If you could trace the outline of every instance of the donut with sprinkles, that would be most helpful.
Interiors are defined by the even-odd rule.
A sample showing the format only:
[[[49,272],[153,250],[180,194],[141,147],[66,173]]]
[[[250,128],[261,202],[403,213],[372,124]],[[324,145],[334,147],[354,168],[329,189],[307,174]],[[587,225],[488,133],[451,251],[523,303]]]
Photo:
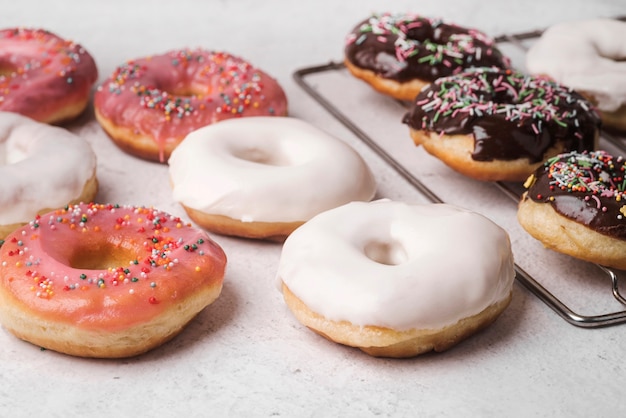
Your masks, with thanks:
[[[595,149],[598,141],[600,120],[591,103],[578,93],[543,77],[528,76],[510,69],[484,68],[475,68],[453,76],[440,78],[422,90],[414,100],[403,120],[408,126],[410,135],[414,142],[455,170],[474,179],[489,181],[523,181],[547,159],[560,153]]]
[[[620,269],[626,269],[626,160],[621,156],[614,156],[603,150],[564,153],[549,159],[528,178],[525,184],[527,189],[520,202],[518,210],[518,219],[523,228],[532,236],[542,242],[545,247],[583,260]]]
[[[44,29],[19,28],[0,29],[0,110],[22,114],[40,122],[58,124],[75,118],[83,112],[89,101],[92,87],[98,76],[96,64],[91,55],[80,45],[72,41],[64,39]]]
[[[346,38],[344,63],[351,74],[371,85],[375,90],[401,100],[412,100],[424,86],[438,78],[455,74],[472,67],[494,66],[508,69],[511,61],[498,50],[493,39],[476,29],[464,27],[411,13],[394,14],[390,13],[372,15],[355,26]]]
[[[153,161],[166,162],[173,149],[182,141],[187,134],[199,128],[225,119],[249,116],[283,116],[287,114],[287,100],[284,91],[275,79],[243,59],[224,52],[195,49],[183,49],[168,52],[164,54],[130,60],[117,67],[113,74],[97,88],[94,100],[96,118],[109,136],[121,149],[135,156]]]
[[[0,323],[17,337],[44,348],[75,356],[101,358],[119,358],[137,355],[159,346],[179,333],[188,322],[220,295],[226,264],[226,257],[220,246],[209,238],[206,233],[185,223],[179,218],[153,208],[96,204],[78,204],[38,216],[27,225],[10,234],[0,247]]]

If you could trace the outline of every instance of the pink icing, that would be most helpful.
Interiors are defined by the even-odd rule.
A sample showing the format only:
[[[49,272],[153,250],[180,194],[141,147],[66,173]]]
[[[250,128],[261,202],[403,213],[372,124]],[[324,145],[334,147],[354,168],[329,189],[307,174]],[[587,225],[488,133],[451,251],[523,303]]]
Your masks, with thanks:
[[[19,113],[42,122],[49,122],[50,117],[56,113],[60,107],[87,100],[90,89],[98,77],[96,65],[93,59],[83,47],[71,41],[65,40],[45,30],[37,29],[15,28],[0,30],[0,110]]]
[[[161,150],[169,142],[178,143],[189,133],[201,127],[229,118],[247,116],[258,116],[287,115],[287,100],[284,92],[276,80],[244,60],[223,52],[186,49],[129,61],[118,67],[115,71],[97,90],[95,97],[95,107],[100,114],[117,126],[129,129],[139,135],[154,138]]]
[[[65,322],[85,329],[116,331],[149,320],[201,289],[222,284],[226,261],[224,251],[202,231],[184,224],[180,219],[153,209],[138,207],[91,204],[80,204],[42,216],[8,236],[0,251],[0,285],[33,314],[55,321]],[[106,261],[107,267],[88,265],[88,261],[105,254],[115,253],[116,257]]]

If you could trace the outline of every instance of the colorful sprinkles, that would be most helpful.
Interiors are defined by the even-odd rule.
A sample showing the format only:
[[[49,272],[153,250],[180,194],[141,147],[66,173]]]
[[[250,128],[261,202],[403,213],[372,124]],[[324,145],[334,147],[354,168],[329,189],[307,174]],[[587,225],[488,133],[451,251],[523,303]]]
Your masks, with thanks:
[[[69,85],[79,86],[78,80],[86,79],[90,83],[96,80],[96,68],[91,59],[85,60],[87,52],[79,45],[69,40],[65,40],[43,29],[13,28],[11,29],[0,30],[0,62],[3,55],[9,55],[16,64],[0,69],[0,109],[10,95],[14,97],[22,92],[29,81],[41,77],[45,77],[61,81],[58,87],[67,89]],[[15,52],[18,44],[29,45],[32,55],[23,56]]]
[[[14,236],[5,242],[2,247],[4,255],[3,267],[11,263],[22,272],[23,276],[32,282],[31,290],[37,298],[51,299],[58,291],[77,291],[93,289],[105,290],[109,288],[124,286],[130,294],[135,294],[138,285],[143,284],[151,289],[158,289],[163,276],[155,273],[161,270],[169,271],[177,268],[185,254],[193,253],[194,257],[185,260],[191,262],[198,257],[203,257],[208,244],[207,240],[195,234],[183,234],[179,231],[191,225],[182,223],[181,219],[151,208],[127,206],[95,204],[81,204],[67,207],[43,218],[39,216],[21,231],[21,238]],[[68,274],[58,271],[42,268],[41,255],[34,254],[29,247],[28,242],[42,240],[42,234],[51,234],[55,231],[70,232],[86,236],[101,235],[104,241],[109,231],[125,231],[143,241],[138,254],[128,251],[130,257],[125,264],[100,270],[75,269],[67,266]],[[160,302],[156,295],[150,295],[148,302],[152,304]],[[79,239],[81,237],[62,235],[60,239]],[[190,267],[194,271],[201,271],[199,263]],[[192,242],[186,241],[185,236],[194,237]],[[107,220],[108,224],[102,224],[103,220]],[[99,216],[103,213],[109,216]]]
[[[170,71],[180,74],[180,79],[176,81],[189,91],[180,93],[181,86],[164,85],[153,72],[150,63],[157,57],[151,57],[130,61],[119,66],[100,90],[105,89],[116,96],[128,90],[137,96],[139,105],[146,109],[153,109],[160,112],[166,121],[195,114],[217,100],[220,102],[214,112],[242,116],[247,109],[259,108],[264,100],[264,86],[261,75],[252,65],[243,60],[226,53],[184,49],[166,53],[167,60],[166,65],[171,66]],[[269,114],[273,114],[275,109],[269,108]]]
[[[457,32],[443,43],[436,42],[431,38],[417,39],[410,37],[411,30],[429,25],[435,30],[444,22],[440,19],[431,19],[412,14],[398,14],[384,13],[382,14],[375,14],[368,19],[366,23],[361,24],[358,28],[359,35],[351,33],[346,42],[360,44],[365,40],[365,34],[371,33],[378,36],[378,40],[383,43],[388,42],[386,35],[395,35],[394,44],[396,48],[398,60],[404,61],[413,56],[417,55],[422,48],[430,52],[430,54],[420,58],[420,62],[426,62],[432,65],[439,63],[443,63],[447,66],[464,64],[464,56],[470,62],[474,59],[480,60],[481,53],[490,54],[490,50],[484,51],[473,40],[479,40],[488,46],[493,46],[494,42],[484,34],[474,29],[469,29],[467,33]]]
[[[570,126],[581,128],[580,118],[593,107],[590,103],[572,90],[542,77],[529,76],[512,70],[503,70],[492,68],[477,68],[468,70],[458,75],[439,79],[425,89],[416,97],[415,106],[421,110],[419,122],[413,118],[411,125],[424,130],[439,131],[438,126],[445,123],[444,119],[463,117],[497,116],[518,126],[525,126],[535,134],[541,133],[548,123],[554,123],[563,127]],[[581,129],[575,129],[574,136],[582,137]]]
[[[605,151],[597,151],[572,152],[561,154],[547,160],[543,168],[543,175],[547,176],[550,192],[558,191],[570,193],[583,193],[587,195],[598,203],[598,208],[601,208],[600,198],[606,198],[619,202],[626,201],[624,194],[626,190],[626,162],[622,156],[614,157]],[[531,176],[526,184],[527,189],[534,185],[535,177]],[[545,197],[540,194],[534,197],[540,200]],[[554,197],[548,196],[549,201]]]
[[[555,211],[586,225],[599,232],[626,240],[626,226],[624,222],[626,214],[626,160],[621,156],[614,157],[604,150],[597,151],[568,152],[549,159],[544,164],[536,173],[530,176],[524,185],[528,190],[528,197],[537,203],[551,203]],[[574,204],[577,200],[581,204]]]
[[[395,52],[395,58],[399,64],[414,60],[413,64],[442,68],[440,75],[447,75],[457,73],[466,68],[485,65],[483,61],[488,60],[489,65],[497,65],[507,69],[510,65],[510,60],[496,51],[494,40],[478,30],[462,27],[444,22],[440,19],[433,19],[413,14],[401,14],[384,13],[374,14],[354,29],[346,38],[346,45],[358,47],[368,42],[368,47],[376,48],[377,43],[384,50],[392,42]],[[355,54],[349,54],[355,60],[359,60]],[[402,64],[397,70],[401,70]]]

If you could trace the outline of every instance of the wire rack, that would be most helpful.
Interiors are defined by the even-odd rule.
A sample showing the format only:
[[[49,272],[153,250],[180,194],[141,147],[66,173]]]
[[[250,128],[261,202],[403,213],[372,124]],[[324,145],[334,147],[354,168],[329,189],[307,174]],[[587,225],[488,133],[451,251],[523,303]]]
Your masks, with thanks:
[[[325,64],[303,68],[295,71],[293,75],[295,81],[303,90],[323,107],[326,111],[347,128],[422,195],[433,203],[445,203],[434,190],[422,181],[378,142],[358,123],[350,117],[327,95],[321,92],[310,80],[310,75],[321,76],[333,73],[347,71],[341,62],[331,62]],[[516,263],[516,280],[537,297],[568,323],[583,328],[598,328],[626,323],[626,298],[619,292],[620,272],[600,265],[595,266],[598,274],[607,276],[610,282],[612,296],[623,308],[600,313],[586,314],[576,312],[543,285],[541,281],[527,272]],[[536,30],[528,32],[513,34],[504,34],[495,38],[500,47],[509,48],[513,54],[524,55],[530,43],[541,35],[543,31]],[[522,184],[497,182],[495,184],[499,190],[515,202],[519,201],[523,188]],[[621,153],[626,153],[626,143],[624,139],[603,131],[600,140],[611,145]],[[586,289],[582,288],[578,290],[584,295]],[[398,102],[402,106],[406,107],[406,103]],[[617,19],[626,20],[626,16]]]

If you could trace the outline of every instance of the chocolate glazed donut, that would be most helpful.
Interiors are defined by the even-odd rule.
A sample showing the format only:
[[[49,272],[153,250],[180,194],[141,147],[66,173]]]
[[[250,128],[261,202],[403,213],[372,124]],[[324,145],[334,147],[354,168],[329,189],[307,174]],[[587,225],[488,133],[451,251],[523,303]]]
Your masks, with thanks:
[[[546,159],[561,152],[591,150],[596,146],[600,123],[599,117],[592,108],[592,104],[576,92],[542,77],[530,77],[515,71],[490,68],[476,68],[457,75],[438,79],[419,93],[403,120],[410,128],[411,134],[417,145],[423,144],[426,150],[446,161],[436,152],[432,152],[431,146],[437,147],[452,136],[462,135],[471,138],[469,149],[463,156],[466,164],[523,161],[527,167],[509,177],[487,176],[482,180],[513,180],[522,181]]]
[[[401,83],[416,79],[429,82],[441,77],[455,74],[467,68],[486,66],[509,67],[509,60],[496,48],[493,40],[479,31],[412,14],[394,15],[388,13],[374,15],[358,24],[347,37],[345,49],[346,60],[351,64],[361,69],[368,70],[383,78],[394,80]]]
[[[548,160],[525,184],[528,189],[527,198],[539,203],[549,203],[557,213],[586,226],[597,232],[626,241],[626,198],[625,194],[626,186],[626,162],[622,156],[614,157],[604,151],[582,152],[572,152],[559,155]]]
[[[626,164],[622,156],[614,157],[604,150],[584,152],[573,152],[561,154],[549,159],[529,177],[524,185],[527,189],[519,203],[517,217],[520,224],[530,235],[542,243],[544,247],[582,260],[622,270],[626,269],[626,185],[625,177]]]

